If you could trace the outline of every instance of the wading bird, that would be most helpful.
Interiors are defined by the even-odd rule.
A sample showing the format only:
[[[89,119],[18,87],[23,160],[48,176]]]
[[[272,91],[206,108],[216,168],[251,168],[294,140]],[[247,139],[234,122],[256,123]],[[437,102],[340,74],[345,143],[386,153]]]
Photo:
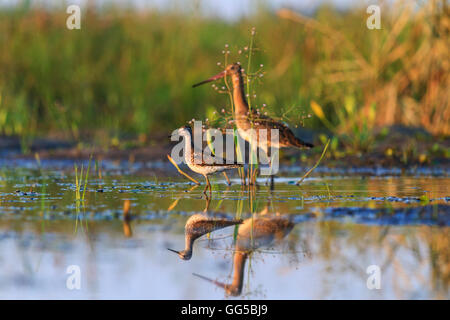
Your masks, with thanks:
[[[233,87],[234,115],[234,119],[240,136],[252,145],[252,141],[268,155],[268,151],[269,147],[277,149],[285,147],[306,148],[313,148],[312,144],[303,141],[295,136],[293,132],[284,124],[273,119],[267,116],[261,115],[254,109],[250,110],[247,102],[245,93],[241,67],[238,63],[234,63],[227,66],[224,71],[208,79],[194,85],[194,87],[213,81],[220,79],[226,76],[231,76]],[[271,141],[271,129],[278,129],[278,140]],[[266,139],[260,139],[260,133],[265,131]],[[271,175],[271,184],[273,184],[273,175]],[[271,158],[268,165],[271,166]],[[261,132],[260,129],[266,129]]]
[[[234,164],[220,163],[213,163],[217,158],[208,158],[207,160],[207,155],[203,154],[203,152],[195,150],[193,141],[192,136],[192,128],[188,126],[180,127],[176,132],[178,135],[184,137],[185,145],[184,151],[185,161],[188,166],[191,170],[204,176],[206,181],[206,186],[202,193],[206,194],[208,187],[211,195],[212,190],[208,175],[215,173],[222,172],[229,169],[238,168],[243,166],[243,164],[233,163]]]

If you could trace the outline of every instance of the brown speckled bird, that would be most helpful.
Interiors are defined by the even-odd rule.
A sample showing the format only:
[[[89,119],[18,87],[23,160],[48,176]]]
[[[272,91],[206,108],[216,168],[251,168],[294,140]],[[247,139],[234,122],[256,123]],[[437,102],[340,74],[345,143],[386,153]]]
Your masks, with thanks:
[[[178,135],[183,136],[185,142],[184,155],[186,164],[191,170],[204,176],[206,181],[206,185],[203,191],[206,195],[206,190],[209,188],[211,194],[211,185],[209,180],[208,175],[219,172],[223,172],[230,169],[242,167],[244,164],[234,163],[230,164],[221,159],[215,157],[211,157],[199,150],[195,150],[192,135],[192,128],[188,126],[184,126],[177,130]]]
[[[271,147],[277,149],[286,147],[305,148],[313,148],[312,144],[303,141],[295,136],[288,126],[267,116],[259,114],[254,108],[250,110],[245,95],[244,84],[242,76],[242,71],[241,67],[238,63],[234,63],[227,66],[224,71],[206,80],[194,85],[193,87],[206,83],[217,80],[226,76],[231,76],[233,85],[234,119],[240,136],[250,144],[253,140],[268,156],[268,149]],[[279,129],[279,137],[278,141],[271,142],[271,129]],[[259,129],[266,129],[267,136],[264,144],[264,138],[260,139]],[[249,130],[254,128],[254,132]]]

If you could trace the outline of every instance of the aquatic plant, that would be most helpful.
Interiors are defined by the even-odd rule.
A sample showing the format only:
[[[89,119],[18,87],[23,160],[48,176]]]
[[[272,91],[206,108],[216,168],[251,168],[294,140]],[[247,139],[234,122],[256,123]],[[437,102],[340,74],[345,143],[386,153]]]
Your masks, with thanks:
[[[320,163],[324,157],[325,155],[327,150],[330,143],[330,139],[329,139],[326,144],[324,148],[320,157],[313,167],[306,172],[303,176],[296,184],[298,185],[302,183],[306,177],[308,177]]]
[[[75,200],[78,201],[85,201],[85,195],[87,187],[88,180],[91,163],[92,158],[92,154],[89,159],[88,165],[85,176],[83,177],[84,172],[83,163],[81,166],[79,176],[78,173],[78,168],[77,164],[74,164],[75,176]],[[81,188],[83,185],[83,191],[81,194]]]

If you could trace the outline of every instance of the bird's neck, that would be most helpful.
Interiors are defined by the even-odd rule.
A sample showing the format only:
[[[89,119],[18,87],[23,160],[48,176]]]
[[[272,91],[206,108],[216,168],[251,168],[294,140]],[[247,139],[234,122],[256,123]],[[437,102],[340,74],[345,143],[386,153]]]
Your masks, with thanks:
[[[233,87],[233,98],[235,110],[235,115],[242,116],[242,115],[246,116],[248,114],[249,108],[247,101],[245,96],[244,85],[241,73],[240,72],[236,74],[235,73],[232,77]]]
[[[228,286],[228,290],[233,291],[237,294],[240,294],[242,290],[244,273],[245,264],[248,256],[248,252],[236,252],[234,256],[234,262],[233,279],[232,283]]]
[[[185,237],[185,252],[188,252],[192,254],[192,250],[194,241],[195,240],[190,234],[186,234]]]
[[[184,137],[185,148],[184,152],[186,163],[188,163],[191,161],[193,152],[194,152],[194,143],[191,134],[186,134],[182,137]]]

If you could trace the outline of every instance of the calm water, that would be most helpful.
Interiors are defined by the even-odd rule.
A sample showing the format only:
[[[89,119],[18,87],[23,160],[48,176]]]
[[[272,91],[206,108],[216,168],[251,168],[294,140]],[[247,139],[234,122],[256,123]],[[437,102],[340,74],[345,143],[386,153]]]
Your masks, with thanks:
[[[208,203],[202,193],[203,186],[195,187],[179,177],[163,178],[162,174],[136,173],[104,165],[101,174],[93,168],[89,177],[84,201],[76,201],[75,171],[72,166],[54,166],[38,169],[35,165],[11,166],[4,165],[0,171],[0,298],[51,298],[62,299],[95,298],[176,299],[245,298],[328,299],[339,298],[368,299],[403,298],[450,298],[450,234],[450,180],[447,173],[430,176],[372,176],[325,174],[326,177],[314,176],[298,187],[293,184],[297,178],[294,172],[276,180],[275,190],[270,191],[262,179],[259,188],[248,189],[236,184],[228,188],[220,175],[214,179],[212,199]],[[194,242],[192,258],[187,262],[166,249],[182,250],[185,245],[185,224],[193,214],[201,214],[209,219],[242,220],[243,224],[223,228],[201,237]],[[66,285],[67,268],[72,265],[80,267],[81,290],[69,290]],[[366,283],[369,276],[366,270],[369,265],[378,265],[381,272],[381,289],[369,290]],[[125,200],[130,200],[129,221],[122,219]]]

